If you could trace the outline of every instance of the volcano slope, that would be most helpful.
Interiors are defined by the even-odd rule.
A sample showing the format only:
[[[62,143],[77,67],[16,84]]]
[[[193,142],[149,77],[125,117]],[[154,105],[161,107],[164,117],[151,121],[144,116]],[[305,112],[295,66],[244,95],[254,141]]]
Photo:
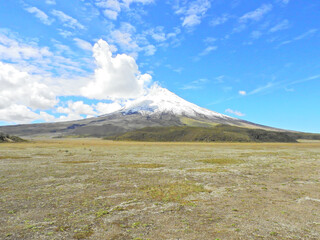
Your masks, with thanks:
[[[230,117],[198,106],[183,99],[166,89],[155,85],[149,91],[146,95],[132,101],[128,101],[120,110],[102,116],[74,121],[50,123],[18,125],[8,126],[0,126],[0,131],[10,134],[26,137],[106,137],[115,139],[138,140],[148,141],[149,138],[131,137],[142,131],[149,131],[154,133],[162,127],[161,131],[166,132],[170,131],[175,127],[183,127],[188,133],[198,131],[197,138],[166,138],[164,134],[162,139],[153,139],[156,141],[250,141],[293,142],[302,136],[295,133],[269,127]],[[304,134],[303,138],[316,138],[320,139],[320,136]],[[207,133],[211,133],[210,137]]]

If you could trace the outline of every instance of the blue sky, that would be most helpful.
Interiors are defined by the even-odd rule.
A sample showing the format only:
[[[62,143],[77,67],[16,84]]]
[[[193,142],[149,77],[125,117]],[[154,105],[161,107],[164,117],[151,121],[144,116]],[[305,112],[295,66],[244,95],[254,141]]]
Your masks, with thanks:
[[[156,82],[185,99],[200,106],[235,117],[270,126],[301,131],[320,132],[320,28],[320,1],[284,0],[255,1],[251,0],[108,0],[40,0],[0,1],[0,125],[23,123],[80,119],[114,111],[122,105],[126,98],[135,98],[145,93],[150,86]]]

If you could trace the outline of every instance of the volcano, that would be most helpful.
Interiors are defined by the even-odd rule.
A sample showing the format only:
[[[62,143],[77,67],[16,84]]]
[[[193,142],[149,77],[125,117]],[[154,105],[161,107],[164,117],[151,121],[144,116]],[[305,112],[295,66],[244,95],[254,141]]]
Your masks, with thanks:
[[[49,123],[32,124],[28,124],[8,126],[1,126],[0,131],[8,134],[12,134],[25,137],[30,136],[59,137],[68,136],[105,137],[147,127],[189,126],[198,127],[210,127],[221,124],[249,128],[272,130],[277,130],[273,128],[230,117],[198,106],[183,99],[167,89],[154,84],[146,94],[134,100],[128,101],[121,109],[114,112],[96,117],[73,121]]]

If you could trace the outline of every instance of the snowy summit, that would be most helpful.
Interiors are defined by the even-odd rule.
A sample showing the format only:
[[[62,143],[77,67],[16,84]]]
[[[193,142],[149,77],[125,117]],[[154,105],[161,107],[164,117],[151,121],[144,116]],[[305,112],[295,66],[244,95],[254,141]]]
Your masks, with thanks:
[[[166,114],[179,115],[191,117],[195,117],[200,116],[208,118],[217,118],[215,117],[224,118],[230,118],[230,117],[198,106],[183,99],[167,89],[154,84],[148,91],[145,95],[127,103],[120,111],[123,114],[128,114],[139,113],[143,115],[157,115]]]

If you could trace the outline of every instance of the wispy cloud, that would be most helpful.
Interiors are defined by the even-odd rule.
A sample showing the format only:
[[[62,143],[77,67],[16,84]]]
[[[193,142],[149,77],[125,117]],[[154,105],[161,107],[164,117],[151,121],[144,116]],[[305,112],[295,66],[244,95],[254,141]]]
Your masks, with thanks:
[[[251,38],[255,39],[259,39],[262,35],[262,32],[260,31],[256,31],[258,30],[251,32]]]
[[[191,28],[195,26],[200,24],[202,19],[205,15],[208,10],[211,6],[211,4],[209,0],[195,0],[189,3],[185,2],[183,2],[181,7],[179,4],[174,7],[176,9],[175,13],[182,16],[181,18],[183,27]]]
[[[74,38],[74,40],[76,44],[79,48],[84,49],[82,50],[92,51],[92,45],[88,42],[82,39],[76,38]]]
[[[26,11],[30,13],[35,15],[35,17],[37,17],[43,24],[50,25],[52,24],[53,20],[48,17],[48,15],[39,9],[35,7],[28,7],[24,9],[26,10]]]
[[[201,79],[196,80],[184,85],[181,89],[185,90],[189,90],[202,89],[204,86],[208,81],[209,80],[205,78],[201,78]]]
[[[271,82],[266,83],[268,84],[259,87],[255,89],[248,93],[248,95],[253,95],[259,93],[264,92],[277,85],[279,85],[279,83]]]
[[[219,47],[215,46],[209,46],[203,50],[199,55],[200,56],[204,56],[209,54],[213,51],[214,51]]]
[[[122,9],[129,9],[131,4],[134,3],[146,5],[146,4],[150,4],[154,2],[154,0],[121,0],[123,1],[117,0],[96,0],[95,3],[96,6],[102,10],[103,15],[111,20],[117,20],[118,17]]]
[[[51,13],[59,19],[63,24],[63,26],[68,27],[74,29],[85,29],[85,27],[76,19],[68,15],[61,11],[57,10],[52,10]]]
[[[297,36],[290,40],[284,41],[283,42],[279,44],[279,46],[289,44],[293,42],[297,41],[310,37],[314,36],[318,31],[318,29],[311,29],[306,32],[298,36]]]
[[[238,116],[243,117],[241,116],[245,116],[245,114],[240,112],[240,111],[229,109],[231,108],[229,108],[224,111],[227,113],[228,113]]]
[[[239,22],[244,23],[245,23],[251,20],[253,21],[257,21],[261,20],[263,16],[272,10],[273,6],[270,4],[263,4],[262,6],[253,11],[249,12],[245,14],[241,17],[239,18]]]
[[[210,23],[211,25],[215,27],[216,26],[220,25],[228,21],[231,17],[231,16],[227,14],[223,14],[222,16],[214,18]]]
[[[286,20],[284,20],[270,29],[269,28],[269,32],[273,33],[276,32],[290,28],[289,27],[289,21],[285,19]]]
[[[314,80],[319,79],[320,79],[320,73],[319,75],[315,75],[310,77],[298,80],[291,82],[285,86],[289,86],[298,84]]]
[[[45,0],[45,3],[49,5],[55,5],[56,3],[56,1],[54,0]]]

